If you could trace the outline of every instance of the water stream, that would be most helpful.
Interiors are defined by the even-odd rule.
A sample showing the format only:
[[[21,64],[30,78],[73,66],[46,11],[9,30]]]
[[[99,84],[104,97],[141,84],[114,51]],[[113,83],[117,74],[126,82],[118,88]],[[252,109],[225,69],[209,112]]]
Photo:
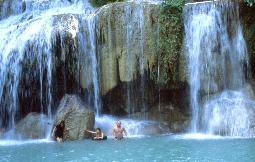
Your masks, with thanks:
[[[80,74],[85,76],[86,91],[83,99],[94,108],[98,120],[101,113],[101,107],[100,88],[99,83],[96,38],[96,10],[91,6],[87,0],[41,0],[25,0],[23,1],[15,0],[3,1],[0,13],[0,31],[2,36],[0,39],[0,114],[0,127],[12,133],[17,121],[24,117],[27,113],[36,111],[41,113],[41,121],[42,127],[45,127],[44,117],[43,113],[47,115],[47,133],[44,137],[49,137],[56,107],[54,101],[56,85],[56,65],[61,64],[61,86],[61,90],[66,94],[68,86],[67,69],[75,74],[75,78],[78,83],[80,82]],[[146,81],[145,74],[145,69],[146,63],[144,59],[145,29],[145,25],[144,0],[140,1],[134,1],[132,6],[130,2],[125,5],[125,32],[127,60],[126,77],[131,79],[127,81],[127,94],[126,105],[129,115],[138,111],[146,112],[147,108],[145,96]],[[76,67],[66,65],[66,60],[70,59],[70,53],[77,60],[73,63]],[[134,39],[138,39],[135,45],[138,46],[139,51],[133,51]],[[136,102],[134,89],[137,89],[139,99],[139,103]],[[81,95],[81,90],[73,90],[71,91]],[[158,0],[148,1],[150,3],[161,3]],[[139,80],[139,85],[133,82],[134,78]],[[11,134],[7,136],[9,139],[15,138]],[[73,42],[66,44],[67,41],[74,41]],[[142,76],[137,78],[138,73]]]
[[[53,69],[53,65],[56,60],[54,58],[54,48],[59,45],[57,44],[58,35],[60,38],[61,60],[67,57],[65,42],[67,37],[66,32],[73,40],[78,34],[79,56],[88,60],[89,64],[85,66],[92,79],[91,82],[93,88],[92,97],[93,105],[98,116],[100,112],[100,105],[99,88],[97,74],[97,65],[95,47],[95,31],[94,10],[87,1],[80,0],[72,1],[64,1],[60,0],[52,1],[14,1],[4,1],[1,13],[0,29],[1,33],[0,44],[0,75],[0,110],[0,127],[4,127],[8,130],[14,130],[16,120],[20,118],[19,100],[20,90],[22,90],[21,95],[27,97],[32,97],[31,90],[25,87],[26,84],[34,83],[36,84],[38,79],[39,86],[32,87],[35,94],[40,96],[40,111],[48,116],[49,123],[51,123],[54,113],[52,109]],[[25,75],[25,84],[23,81]],[[49,127],[48,132],[52,129]],[[33,109],[29,107],[27,109]]]
[[[239,17],[239,6],[235,3],[215,1],[217,2],[208,2],[192,4],[187,4],[184,9],[185,21],[185,38],[186,54],[188,62],[189,81],[190,85],[191,106],[193,118],[191,124],[191,132],[196,133],[201,132],[205,133],[235,136],[251,136],[252,120],[251,115],[255,107],[254,100],[254,96],[251,88],[247,82],[249,63],[246,45],[242,32],[242,28]]]

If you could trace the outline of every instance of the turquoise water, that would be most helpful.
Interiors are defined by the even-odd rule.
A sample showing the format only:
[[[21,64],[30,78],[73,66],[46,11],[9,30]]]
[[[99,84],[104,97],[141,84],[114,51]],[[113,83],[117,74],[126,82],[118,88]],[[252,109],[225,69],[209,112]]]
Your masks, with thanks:
[[[122,161],[145,161],[143,162],[157,161],[161,162],[168,161],[178,162],[179,161],[220,162],[255,162],[255,139],[221,138],[188,138],[184,136],[176,136],[172,135],[170,136],[160,136],[136,138],[130,138],[120,141],[116,141],[112,139],[109,139],[105,141],[94,141],[88,140],[71,142],[59,143],[50,142],[48,143],[43,142],[41,143],[29,143],[14,145],[7,145],[2,143],[0,147],[0,162],[9,161],[25,162],[34,161],[55,161],[101,161],[105,162]]]

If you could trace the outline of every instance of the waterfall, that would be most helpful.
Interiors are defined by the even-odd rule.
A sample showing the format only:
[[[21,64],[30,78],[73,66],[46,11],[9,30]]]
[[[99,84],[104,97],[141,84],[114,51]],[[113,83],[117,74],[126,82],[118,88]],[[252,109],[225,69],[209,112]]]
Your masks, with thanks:
[[[68,50],[70,54],[70,47],[66,47],[65,42],[68,38],[78,42],[77,52],[72,55],[78,55],[74,69],[81,69],[81,64],[83,65],[84,73],[91,78],[88,82],[90,91],[85,100],[91,101],[97,115],[99,115],[101,107],[101,103],[99,95],[99,86],[97,74],[97,63],[95,41],[95,11],[86,0],[75,0],[71,1],[55,0],[56,1],[46,0],[42,1],[36,0],[26,0],[22,1],[18,0],[5,1],[0,2],[1,9],[0,12],[0,33],[1,31],[0,45],[0,128],[4,127],[7,130],[14,130],[16,121],[20,119],[22,115],[22,111],[29,112],[29,110],[38,111],[43,114],[47,114],[48,118],[48,123],[52,123],[52,119],[54,114],[53,103],[53,91],[55,75],[56,51],[60,51],[61,55],[61,61],[65,61]],[[29,99],[33,104],[29,105],[25,105],[18,100],[21,98]],[[76,79],[79,80],[79,75],[80,71],[75,71]],[[66,82],[64,77],[64,81],[63,89],[66,89]],[[49,135],[50,129],[50,125],[45,136]],[[39,108],[35,107],[29,107],[34,105],[40,105]],[[18,108],[22,105],[25,110]],[[89,64],[82,64],[86,62]]]
[[[186,54],[188,62],[189,81],[190,87],[192,117],[191,126],[191,131],[194,133],[201,132],[205,133],[226,135],[233,136],[251,136],[251,115],[255,108],[255,104],[253,100],[254,96],[250,86],[246,83],[248,68],[248,57],[246,45],[243,37],[241,24],[239,18],[239,7],[236,3],[216,1],[217,2],[207,2],[186,4],[184,11],[185,35],[185,42]]]
[[[81,56],[85,57],[86,62],[82,62],[84,63],[82,64],[86,66],[86,75],[91,76],[89,77],[93,79],[87,82],[92,82],[93,88],[92,104],[95,109],[97,117],[98,116],[99,116],[101,112],[101,105],[98,76],[97,71],[97,66],[96,49],[95,30],[95,14],[93,13],[82,19],[80,33],[79,31],[78,39],[79,45],[81,48],[80,50]],[[85,29],[86,31],[83,30]]]
[[[126,69],[127,72],[126,73],[127,77],[133,80],[134,73],[133,71],[135,64],[134,59],[135,55],[131,53],[131,49],[132,31],[132,9],[130,5],[126,5],[125,8],[125,17],[126,35],[126,51],[127,55],[126,62],[128,62]],[[128,81],[127,86],[127,95],[126,104],[128,112],[129,115],[133,113],[134,113],[134,107],[135,109],[133,94],[133,90],[134,88],[132,83]]]
[[[143,4],[139,1],[140,2],[135,1],[133,6],[129,4],[126,5],[124,11],[125,16],[126,44],[126,51],[127,55],[126,62],[127,62],[126,66],[126,74],[128,79],[127,86],[127,91],[126,89],[127,95],[126,104],[129,115],[133,114],[139,110],[144,113],[147,109],[145,98],[145,78],[145,71],[144,46],[145,42],[144,23],[144,13]],[[138,88],[139,103],[135,103],[136,99],[134,98],[136,93],[134,89]],[[140,51],[136,51],[131,48],[135,46],[139,46]],[[137,88],[134,82],[135,78],[139,80],[139,84]],[[139,40],[135,43],[134,40]],[[136,72],[136,65],[138,70]],[[140,74],[139,78],[137,74]]]
[[[86,103],[94,108],[98,119],[101,112],[101,101],[100,94],[106,92],[100,92],[99,77],[99,63],[98,59],[103,55],[100,51],[101,46],[97,44],[97,37],[100,32],[96,31],[98,26],[97,14],[100,14],[100,10],[108,7],[112,5],[119,5],[124,8],[123,15],[120,15],[121,30],[121,38],[119,43],[122,49],[116,56],[116,69],[121,68],[121,73],[117,74],[125,88],[126,109],[130,116],[137,112],[141,112],[145,114],[147,111],[147,102],[148,98],[146,92],[148,75],[154,64],[154,48],[149,48],[156,42],[154,32],[154,20],[155,15],[149,15],[151,11],[155,13],[154,6],[147,7],[149,3],[156,4],[160,3],[160,0],[146,0],[109,4],[97,10],[90,6],[88,0],[4,0],[0,2],[0,30],[1,34],[0,45],[0,129],[4,128],[7,131],[18,130],[18,122],[31,112],[37,112],[41,114],[40,122],[43,128],[48,127],[44,136],[48,137],[57,107],[58,101],[65,93],[74,93],[80,95]],[[108,29],[109,54],[116,45],[115,41],[116,37],[112,31]],[[117,24],[113,23],[111,17],[108,17],[108,24],[109,28]],[[152,27],[152,30],[147,30],[147,26]],[[115,59],[115,54],[110,56]],[[119,84],[118,79],[115,84]],[[118,62],[121,56],[121,62]],[[116,86],[114,83],[110,86]]]
[[[49,114],[51,111],[51,67],[52,69],[51,60],[51,50],[52,48],[50,32],[51,33],[53,29],[48,25],[52,23],[48,17],[41,17],[40,15],[36,15],[30,14],[25,12],[19,15],[14,16],[1,20],[0,25],[1,34],[0,43],[0,55],[1,59],[0,64],[0,90],[1,116],[7,118],[1,118],[1,127],[5,126],[10,129],[15,127],[15,117],[18,116],[19,108],[18,94],[18,90],[21,85],[19,83],[21,80],[21,76],[24,71],[21,66],[26,66],[30,64],[35,64],[35,69],[40,68],[40,88],[42,91],[42,75],[43,71],[46,71],[46,83],[47,109]],[[39,75],[37,74],[30,74],[33,72],[28,69],[28,74],[26,74],[27,79],[33,75]],[[25,91],[23,95],[27,96],[31,94],[26,93]],[[19,2],[13,1],[13,5]],[[41,90],[40,96],[43,95]],[[34,19],[30,18],[34,16]]]

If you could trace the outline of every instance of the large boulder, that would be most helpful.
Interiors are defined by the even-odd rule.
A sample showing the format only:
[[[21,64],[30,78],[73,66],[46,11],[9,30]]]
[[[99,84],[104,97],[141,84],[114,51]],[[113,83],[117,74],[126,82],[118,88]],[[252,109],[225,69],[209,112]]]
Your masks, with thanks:
[[[89,137],[89,135],[84,133],[84,130],[88,129],[91,130],[93,129],[95,121],[95,115],[91,108],[83,103],[79,97],[75,95],[65,95],[61,100],[56,114],[55,121],[54,120],[55,125],[59,123],[63,120],[65,123],[66,128],[67,128],[71,129],[65,133],[65,137],[63,137],[67,140],[80,140],[84,138]]]
[[[29,113],[26,117],[19,121],[16,126],[16,131],[19,137],[20,137],[23,139],[33,139],[44,138],[46,137],[47,129],[49,125],[46,115],[37,113]]]

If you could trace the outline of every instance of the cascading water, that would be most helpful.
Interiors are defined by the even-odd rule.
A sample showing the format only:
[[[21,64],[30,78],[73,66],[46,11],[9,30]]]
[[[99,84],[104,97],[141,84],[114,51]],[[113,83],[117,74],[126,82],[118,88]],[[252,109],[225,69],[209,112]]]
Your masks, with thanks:
[[[248,69],[248,56],[245,42],[242,33],[242,29],[239,17],[239,9],[238,4],[227,2],[215,1],[217,2],[206,2],[187,4],[184,9],[185,23],[185,39],[186,53],[188,61],[189,79],[190,86],[191,104],[193,118],[191,122],[191,132],[196,133],[201,132],[205,133],[226,135],[233,136],[252,136],[252,115],[255,108],[255,104],[253,100],[253,93],[247,93],[251,88],[247,85],[246,80]]]
[[[15,130],[16,122],[30,112],[41,112],[41,127],[45,128],[45,123],[47,128],[45,137],[49,136],[51,128],[52,120],[56,107],[54,99],[68,92],[68,83],[70,85],[69,75],[71,70],[78,84],[84,81],[85,88],[83,93],[80,89],[73,89],[70,93],[85,94],[84,100],[95,108],[98,121],[101,110],[101,106],[97,59],[96,34],[95,25],[97,20],[95,11],[86,0],[74,0],[70,1],[56,0],[26,0],[22,1],[14,0],[0,2],[0,20],[0,28],[2,36],[0,39],[0,102],[0,128],[4,128],[7,130]],[[132,2],[125,6],[125,25],[126,33],[124,37],[126,38],[127,66],[127,78],[129,78],[127,92],[127,108],[130,114],[136,112],[136,110],[146,111],[145,91],[146,87],[145,79],[145,69],[148,64],[144,61],[145,41],[145,7],[143,6],[144,0]],[[133,124],[130,129],[131,134],[137,134],[137,131],[133,131],[136,124]],[[139,105],[136,100],[134,89],[138,91]],[[139,80],[137,84],[132,83],[133,77]],[[155,0],[151,1],[145,0],[151,3],[160,3]],[[126,123],[138,122],[128,119]],[[137,47],[137,51],[132,50],[133,45]],[[56,85],[56,80],[62,80],[59,84]],[[47,123],[43,114],[47,115]],[[70,64],[70,59],[74,58]],[[138,72],[142,77],[139,78]],[[12,136],[7,135],[8,137],[13,138]],[[83,79],[80,75],[84,75]]]
[[[79,44],[82,48],[80,49],[81,55],[81,56],[85,57],[86,62],[82,64],[84,65],[85,63],[86,69],[86,73],[93,79],[88,82],[92,82],[93,86],[93,89],[92,104],[94,106],[96,113],[97,116],[99,116],[101,111],[101,101],[99,95],[100,95],[99,88],[98,78],[97,69],[96,47],[95,32],[95,15],[96,14],[92,13],[83,20],[83,23],[81,22],[81,32],[79,32],[78,39]],[[87,31],[82,31],[85,29]]]
[[[59,0],[53,1],[29,1],[14,1],[2,1],[0,28],[1,33],[0,44],[0,94],[0,128],[4,127],[8,130],[13,130],[15,127],[16,118],[19,118],[19,95],[27,97],[35,97],[30,91],[23,87],[25,84],[22,80],[37,84],[37,78],[39,87],[32,87],[35,94],[40,96],[40,112],[48,115],[48,123],[51,123],[53,112],[52,107],[53,69],[55,49],[60,47],[61,55],[61,59],[65,59],[66,55],[65,51],[66,47],[64,43],[68,35],[72,39],[78,39],[78,44],[79,54],[84,56],[78,56],[86,60],[90,63],[84,65],[86,70],[90,75],[92,79],[89,81],[93,88],[93,96],[90,95],[87,100],[93,100],[93,105],[97,114],[100,112],[100,105],[99,88],[97,76],[97,65],[95,47],[95,33],[94,10],[86,0],[66,1]],[[49,125],[47,132],[48,136],[51,129]],[[60,37],[60,45],[57,44],[58,37]],[[23,86],[22,92],[19,92]],[[77,63],[77,66],[81,64]]]
[[[126,37],[126,50],[127,56],[126,60],[127,64],[126,70],[127,68],[127,78],[128,78],[132,79],[127,84],[127,98],[126,102],[127,108],[129,115],[135,113],[139,106],[139,110],[143,112],[147,111],[146,110],[145,91],[145,78],[144,47],[145,40],[144,27],[144,14],[142,2],[141,4],[139,0],[134,2],[134,7],[129,4],[128,3],[125,7],[125,15]],[[139,96],[140,100],[138,105],[133,101],[135,101],[134,94],[134,89],[136,88],[133,82],[131,81],[136,79],[136,75],[138,72],[134,71],[135,67],[138,64],[139,74],[141,75],[139,80],[140,84],[138,88],[139,88]],[[135,46],[139,46],[140,51],[136,51],[132,50],[132,46]],[[133,44],[132,40],[136,40],[134,39],[139,39],[139,44]],[[136,57],[140,58],[137,61]],[[138,36],[139,34],[139,38],[135,38]],[[135,54],[138,53],[138,56]]]
[[[131,53],[131,49],[132,31],[132,21],[130,21],[131,15],[132,14],[131,10],[131,6],[127,5],[126,7],[125,5],[125,14],[126,32],[126,47],[127,59],[126,61],[128,62],[127,67],[127,74],[129,79],[130,77],[133,81],[133,78],[134,74],[132,70],[133,70],[135,65],[134,64],[133,57],[135,57],[136,56]],[[132,83],[128,82],[127,85],[127,98],[126,102],[127,108],[129,114],[134,113],[134,108],[135,106],[133,102],[134,100],[133,96],[133,92],[132,92],[134,88]]]
[[[18,89],[21,75],[22,71],[22,64],[30,63],[26,59],[30,59],[31,62],[36,61],[41,73],[45,69],[47,74],[46,84],[47,108],[49,114],[51,111],[51,46],[52,47],[50,42],[52,29],[48,24],[51,24],[51,20],[44,17],[39,17],[39,16],[35,19],[30,18],[34,15],[28,13],[24,13],[19,15],[10,17],[1,21],[0,26],[2,36],[0,39],[1,61],[0,65],[1,65],[0,71],[1,75],[0,82],[0,92],[1,112],[1,116],[5,116],[7,120],[1,119],[1,127],[5,126],[8,129],[14,128],[15,124],[15,118],[19,110],[18,107]],[[40,75],[40,85],[42,89],[42,75]],[[19,4],[16,1],[12,4]],[[23,95],[29,95],[28,93]]]

